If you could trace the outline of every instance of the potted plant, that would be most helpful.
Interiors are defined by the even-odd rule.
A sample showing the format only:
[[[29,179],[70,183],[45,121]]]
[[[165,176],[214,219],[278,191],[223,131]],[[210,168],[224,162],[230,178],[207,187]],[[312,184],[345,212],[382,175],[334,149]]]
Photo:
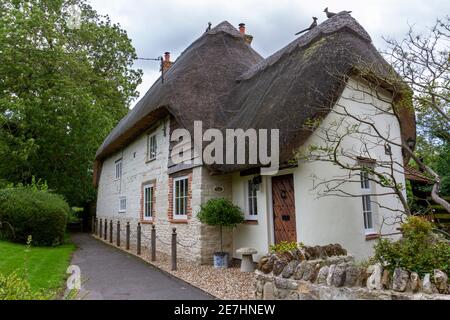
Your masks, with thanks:
[[[203,223],[213,226],[219,226],[220,234],[220,252],[214,252],[214,267],[219,268],[228,268],[228,253],[223,251],[223,227],[230,227],[232,228],[244,221],[244,216],[241,209],[230,201],[224,198],[210,199],[207,203],[201,205],[197,218]]]

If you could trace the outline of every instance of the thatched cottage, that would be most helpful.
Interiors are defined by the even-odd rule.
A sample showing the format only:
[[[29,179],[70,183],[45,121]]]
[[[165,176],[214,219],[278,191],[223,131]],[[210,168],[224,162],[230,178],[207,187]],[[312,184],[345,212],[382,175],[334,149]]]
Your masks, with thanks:
[[[387,82],[374,91],[369,84],[391,68],[374,47],[368,34],[349,14],[343,12],[329,19],[266,59],[262,58],[251,46],[252,37],[246,34],[242,25],[239,31],[227,22],[223,22],[200,36],[172,63],[167,55],[164,64],[164,79],[158,79],[146,94],[112,131],[98,150],[95,163],[94,182],[98,189],[97,218],[120,220],[123,227],[128,220],[134,230],[139,221],[147,238],[152,225],[156,226],[159,250],[169,250],[171,228],[176,226],[180,244],[179,256],[200,263],[211,263],[213,253],[219,249],[219,237],[217,229],[202,224],[195,218],[201,204],[214,197],[228,197],[245,212],[246,222],[226,234],[226,248],[237,259],[236,249],[243,247],[255,247],[259,255],[267,253],[271,244],[287,241],[296,241],[311,245],[339,243],[359,259],[372,254],[373,240],[381,234],[395,236],[397,225],[381,225],[385,217],[393,214],[384,207],[400,208],[401,204],[394,195],[375,200],[372,192],[364,197],[318,197],[313,188],[315,174],[332,178],[342,170],[330,163],[318,161],[299,161],[294,157],[298,148],[317,143],[313,130],[305,124],[315,119],[323,119],[318,126],[325,126],[334,120],[330,111],[339,104],[357,112],[378,104],[392,110],[397,99]],[[275,175],[260,175],[260,164],[232,165],[217,164],[175,163],[170,158],[174,144],[169,137],[176,128],[184,128],[193,134],[194,121],[202,121],[204,128],[279,129],[280,169]],[[398,142],[415,139],[415,120],[412,112],[398,111],[396,116],[377,114],[377,127],[390,129],[390,137]],[[405,160],[400,146],[392,145],[387,156],[386,148],[373,148],[371,158],[375,163],[389,157],[402,164]],[[351,192],[364,194],[369,188],[381,188],[362,175],[363,182],[347,186]],[[373,65],[372,77],[362,77],[357,71],[361,65]],[[399,169],[395,178],[404,184],[404,175]],[[347,143],[347,148],[358,148],[358,140]]]

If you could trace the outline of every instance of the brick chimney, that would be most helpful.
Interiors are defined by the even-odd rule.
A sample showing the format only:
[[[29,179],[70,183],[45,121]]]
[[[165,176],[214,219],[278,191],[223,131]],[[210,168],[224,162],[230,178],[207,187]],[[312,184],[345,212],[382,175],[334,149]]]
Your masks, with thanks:
[[[164,54],[164,58],[162,64],[162,71],[165,72],[172,66],[173,62],[171,61],[170,60],[170,52],[165,52]]]
[[[246,43],[250,45],[252,43],[253,37],[254,36],[246,34],[246,28],[244,23],[240,23],[239,26],[239,31],[243,37]]]

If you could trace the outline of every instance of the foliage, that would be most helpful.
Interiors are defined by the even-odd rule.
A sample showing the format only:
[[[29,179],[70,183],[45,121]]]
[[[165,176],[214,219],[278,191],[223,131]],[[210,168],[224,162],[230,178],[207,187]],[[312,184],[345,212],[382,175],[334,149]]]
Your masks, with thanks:
[[[15,183],[29,183],[33,175],[48,182],[48,187],[65,196],[71,205],[82,205],[96,196],[92,184],[92,166],[96,150],[105,137],[120,119],[128,112],[131,101],[137,96],[136,87],[140,83],[142,71],[132,69],[136,54],[128,35],[118,24],[113,24],[107,16],[101,16],[88,5],[86,0],[26,0],[22,1],[6,0],[0,2],[0,130],[0,179]],[[80,29],[70,29],[66,23],[68,16],[67,7],[73,4],[79,6],[82,12]]]
[[[444,198],[450,195],[450,95],[449,87],[450,73],[450,65],[448,44],[450,35],[450,17],[447,16],[436,20],[434,24],[421,34],[412,26],[402,40],[386,39],[387,47],[384,54],[387,59],[404,80],[412,89],[414,106],[417,123],[417,139],[415,148],[418,160],[411,161],[411,165],[424,169],[423,165],[435,172],[430,176],[437,180],[435,175],[439,176],[440,184],[435,186],[434,199],[437,195],[442,199],[437,203],[450,210]],[[433,188],[428,185],[426,192],[431,193]]]
[[[208,225],[216,226],[220,226],[220,242],[221,252],[223,252],[223,238],[222,227],[234,227],[238,224],[244,222],[244,216],[242,210],[237,206],[233,204],[230,200],[223,198],[214,198],[216,199],[211,199],[206,203],[201,205],[201,207],[197,217],[199,221]]]
[[[394,242],[387,239],[381,239],[375,247],[375,253],[374,257],[375,261],[379,262],[391,271],[396,267],[400,267],[409,271],[418,273],[422,276],[427,273],[432,273],[434,269],[439,269],[449,274],[450,272],[450,247],[449,243],[432,233],[433,225],[429,222],[417,216],[410,216],[402,226],[403,238]]]
[[[210,199],[207,203],[201,205],[201,208],[197,216],[199,220],[203,223],[210,225],[217,226],[234,227],[238,224],[244,222],[244,216],[241,209],[237,206],[233,204],[230,200],[223,198]]]
[[[282,241],[282,242],[270,246],[270,251],[273,253],[281,253],[290,251],[294,250],[298,248],[298,244],[296,242],[292,242]]]
[[[73,223],[77,223],[81,221],[82,220],[81,215],[82,214],[84,209],[83,208],[75,207],[71,207],[69,213],[67,221],[68,224]]]
[[[54,296],[62,287],[67,276],[66,271],[70,263],[72,253],[76,247],[68,241],[63,245],[56,247],[31,247],[27,245],[12,243],[5,241],[0,241],[0,250],[1,254],[0,265],[0,273],[6,278],[13,274],[19,279],[27,282],[33,292],[39,292]]]
[[[3,237],[17,242],[26,243],[29,236],[33,237],[33,244],[38,245],[58,245],[63,243],[69,209],[68,205],[60,195],[54,194],[46,191],[38,190],[28,187],[17,187],[15,188],[8,188],[0,190],[0,221],[8,222],[14,228],[14,235],[9,232],[4,232]]]
[[[12,273],[7,276],[5,276],[0,273],[0,300],[47,300],[51,298],[51,295],[42,291],[36,292],[32,290],[30,285],[27,280],[19,276],[15,273]]]

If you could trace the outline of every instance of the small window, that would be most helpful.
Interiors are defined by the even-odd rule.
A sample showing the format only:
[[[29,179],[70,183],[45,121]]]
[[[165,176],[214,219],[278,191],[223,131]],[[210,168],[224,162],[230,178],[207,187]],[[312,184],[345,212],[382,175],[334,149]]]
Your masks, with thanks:
[[[253,179],[249,179],[247,183],[247,202],[246,219],[251,220],[256,220],[257,218],[258,213],[257,202],[257,186],[253,181]]]
[[[182,177],[174,179],[173,192],[173,215],[174,219],[187,219],[188,200],[189,190],[188,177]]]
[[[120,159],[115,162],[115,179],[120,179],[122,175],[122,159]]]
[[[148,136],[147,151],[147,157],[148,161],[156,159],[157,153],[157,144],[156,133]]]
[[[361,180],[362,199],[362,203],[364,223],[364,228],[366,233],[373,233],[374,231],[373,217],[372,202],[371,195],[372,191],[370,177],[369,172],[363,169],[360,174]]]
[[[153,184],[144,186],[144,220],[150,220],[152,219],[152,215],[154,203],[153,204],[154,192],[154,185]]]
[[[124,213],[122,212],[126,212],[126,207],[127,203],[126,201],[126,197],[121,197],[119,200],[119,212]]]

